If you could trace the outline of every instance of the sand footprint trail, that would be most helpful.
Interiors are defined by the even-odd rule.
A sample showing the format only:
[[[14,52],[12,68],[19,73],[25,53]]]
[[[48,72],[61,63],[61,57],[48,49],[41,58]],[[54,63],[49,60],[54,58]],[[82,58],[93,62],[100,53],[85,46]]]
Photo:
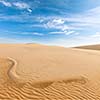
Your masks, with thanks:
[[[0,100],[100,100],[100,83],[99,78],[100,80],[99,74],[100,76],[100,70],[99,65],[100,67],[100,60],[99,62],[100,56],[97,55],[99,54],[92,53],[94,54],[88,52],[75,49],[68,49],[57,47],[51,47],[39,45],[28,45],[22,44],[24,45],[7,45],[1,46],[0,53],[1,56],[0,61]],[[73,64],[72,62],[73,59]]]

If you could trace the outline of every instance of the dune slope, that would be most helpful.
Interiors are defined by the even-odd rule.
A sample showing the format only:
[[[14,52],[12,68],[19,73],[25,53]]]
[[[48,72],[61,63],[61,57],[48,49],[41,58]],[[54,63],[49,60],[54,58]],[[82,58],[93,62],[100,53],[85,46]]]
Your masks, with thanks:
[[[13,45],[7,44],[1,44],[0,47],[0,96],[0,100],[100,100],[100,85],[99,87],[100,81],[99,82],[100,74],[100,52],[93,51],[91,52],[88,51],[71,48],[66,48],[50,46],[46,46],[34,44],[11,44]]]
[[[86,45],[88,46],[83,46],[77,47],[75,48],[85,49],[96,50],[100,50],[100,45]]]

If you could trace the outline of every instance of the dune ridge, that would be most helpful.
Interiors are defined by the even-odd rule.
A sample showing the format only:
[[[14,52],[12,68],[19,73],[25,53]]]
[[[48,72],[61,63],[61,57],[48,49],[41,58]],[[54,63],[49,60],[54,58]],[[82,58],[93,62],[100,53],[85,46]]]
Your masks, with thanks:
[[[38,45],[38,47],[35,43],[35,46],[31,44],[28,45],[24,44],[19,45],[15,44],[17,45],[0,45],[1,49],[0,50],[0,56],[1,54],[0,61],[0,100],[100,100],[100,80],[99,82],[100,76],[100,69],[99,67],[100,63],[99,59],[100,57],[97,52],[91,52],[77,49],[69,48],[68,49],[60,47],[53,47]]]
[[[96,50],[100,50],[100,44],[96,45],[90,45],[84,46],[74,47],[76,48],[83,49]]]

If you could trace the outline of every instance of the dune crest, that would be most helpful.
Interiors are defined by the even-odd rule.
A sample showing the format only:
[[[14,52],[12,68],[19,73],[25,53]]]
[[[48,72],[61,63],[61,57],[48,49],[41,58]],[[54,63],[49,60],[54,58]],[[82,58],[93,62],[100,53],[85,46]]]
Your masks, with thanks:
[[[93,45],[81,46],[75,48],[83,49],[96,50],[100,50],[100,44],[96,45]]]

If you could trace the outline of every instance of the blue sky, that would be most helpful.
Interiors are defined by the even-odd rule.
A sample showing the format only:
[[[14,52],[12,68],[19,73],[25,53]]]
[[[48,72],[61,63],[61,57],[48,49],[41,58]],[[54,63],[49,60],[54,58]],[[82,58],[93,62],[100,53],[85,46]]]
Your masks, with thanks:
[[[100,0],[0,0],[0,43],[38,43],[52,45],[56,45],[68,47],[73,46],[89,44],[96,44],[100,43]]]

